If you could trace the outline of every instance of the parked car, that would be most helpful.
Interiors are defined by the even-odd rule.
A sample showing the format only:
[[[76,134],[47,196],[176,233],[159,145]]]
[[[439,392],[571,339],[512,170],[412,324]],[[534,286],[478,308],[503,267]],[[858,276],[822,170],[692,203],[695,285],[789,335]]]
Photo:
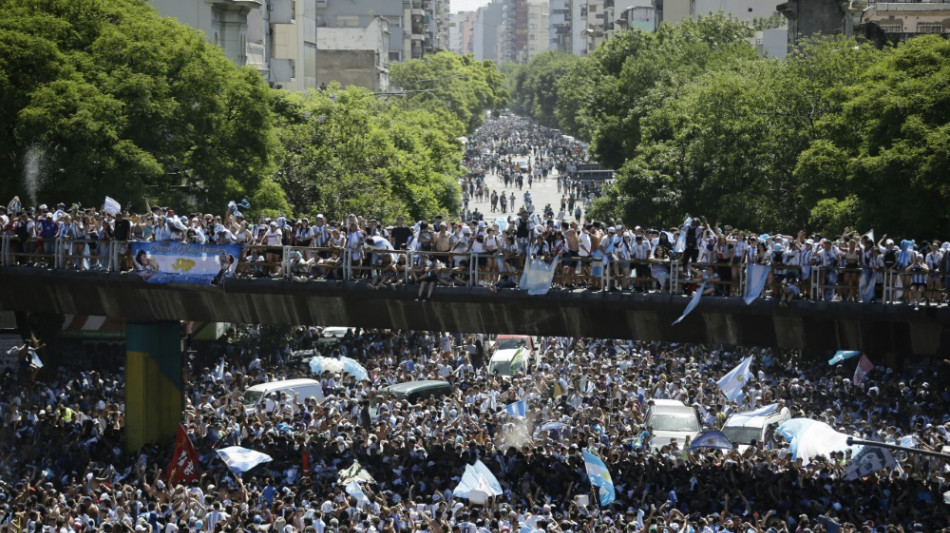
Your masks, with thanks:
[[[416,404],[428,398],[450,395],[453,391],[453,387],[449,382],[441,380],[416,380],[385,386],[378,391],[370,408],[370,414],[373,419],[377,418],[380,404],[405,400],[411,404]]]
[[[763,442],[768,434],[783,423],[791,418],[791,414],[787,408],[777,409],[776,405],[773,411],[760,415],[764,408],[732,414],[725,422],[720,431],[733,443],[738,445],[738,451],[743,452],[754,442]]]
[[[654,399],[648,401],[645,417],[645,424],[651,433],[650,446],[652,450],[656,450],[668,444],[675,438],[681,450],[685,445],[687,438],[691,441],[701,432],[702,426],[698,412],[695,407],[689,406],[678,400],[664,399]]]

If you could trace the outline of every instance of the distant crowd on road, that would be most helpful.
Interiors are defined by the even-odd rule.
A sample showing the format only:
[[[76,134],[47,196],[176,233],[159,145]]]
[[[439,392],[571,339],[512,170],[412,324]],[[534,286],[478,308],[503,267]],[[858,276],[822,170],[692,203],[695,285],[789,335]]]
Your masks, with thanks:
[[[490,121],[469,141],[466,162],[474,172],[465,182],[465,195],[489,194],[493,213],[467,212],[467,218],[435,217],[431,220],[409,221],[400,215],[393,223],[352,214],[335,221],[319,213],[315,217],[261,216],[249,221],[242,212],[251,206],[232,202],[223,214],[179,212],[172,208],[151,206],[143,213],[61,204],[16,208],[16,213],[0,206],[0,226],[4,239],[3,264],[50,265],[59,253],[63,268],[125,270],[134,268],[128,245],[132,240],[173,243],[246,245],[239,276],[289,276],[295,279],[362,280],[376,287],[406,284],[451,285],[486,285],[498,289],[517,287],[527,258],[559,263],[552,288],[688,294],[702,285],[709,294],[729,296],[742,295],[744,268],[751,264],[771,266],[763,295],[784,303],[798,299],[902,302],[916,306],[945,304],[950,283],[950,242],[934,239],[878,238],[846,228],[840,235],[768,234],[747,231],[697,216],[681,227],[644,227],[617,219],[606,221],[585,219],[583,210],[600,192],[597,185],[576,180],[570,171],[585,158],[581,143],[513,116]],[[560,205],[536,208],[531,197],[530,182],[552,175],[564,185]],[[528,179],[529,191],[486,191],[486,173],[512,185]],[[521,154],[530,155],[534,166],[519,159]]]
[[[388,330],[351,330],[335,344],[324,344],[319,328],[300,328],[284,350],[262,353],[262,328],[251,327],[186,360],[183,427],[199,453],[199,480],[189,483],[168,483],[171,444],[149,446],[135,454],[123,449],[125,379],[112,368],[51,371],[24,383],[8,371],[0,381],[0,533],[182,532],[358,533],[390,532],[716,532],[943,532],[950,524],[950,464],[947,460],[898,452],[897,465],[855,480],[843,479],[851,451],[795,459],[786,440],[771,431],[744,450],[695,449],[674,438],[656,447],[645,414],[651,401],[676,400],[697,410],[705,427],[718,429],[732,413],[774,404],[794,417],[814,418],[856,437],[938,451],[950,444],[950,361],[917,361],[920,367],[889,368],[882,360],[859,386],[852,382],[849,365],[832,366],[780,351],[556,337],[537,338],[528,371],[501,375],[488,372],[492,344],[488,336]],[[282,395],[267,398],[255,412],[248,412],[241,395],[251,385],[295,377],[313,377],[322,384],[323,400]],[[465,467],[481,460],[501,483],[503,494],[481,505],[453,494]],[[291,351],[317,346],[329,357],[346,356],[358,360],[369,372],[365,381],[331,370],[315,376]],[[385,385],[423,379],[447,380],[452,386],[448,395],[410,400],[377,395]],[[597,454],[607,464],[617,499],[602,507],[585,471],[582,450]],[[214,451],[234,444],[274,458],[240,476],[229,470]],[[715,381],[746,356],[754,356],[750,376],[738,401],[726,401]],[[340,473],[356,462],[375,480],[364,484],[359,499],[338,482]],[[513,415],[504,406],[525,401],[525,416]]]

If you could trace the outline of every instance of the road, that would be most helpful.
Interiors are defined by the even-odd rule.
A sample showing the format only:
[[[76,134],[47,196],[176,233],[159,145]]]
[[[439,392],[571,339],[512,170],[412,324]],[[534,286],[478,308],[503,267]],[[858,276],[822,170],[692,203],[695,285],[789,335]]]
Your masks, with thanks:
[[[524,191],[530,191],[535,211],[541,216],[544,210],[545,205],[550,204],[556,215],[559,209],[562,193],[558,191],[557,182],[557,170],[553,169],[547,178],[533,182],[530,189],[526,179],[523,187],[520,191],[516,186],[505,188],[503,177],[499,174],[486,174],[486,182],[489,192],[496,190],[500,194],[504,192],[509,198],[513,191],[516,199],[515,212],[523,206]],[[499,209],[495,214],[491,213],[491,207],[489,197],[482,201],[478,201],[473,198],[468,204],[471,211],[477,210],[485,215],[485,220],[492,220],[496,217],[503,216]],[[516,162],[531,163],[533,168],[534,158],[530,156],[519,156],[512,159]],[[566,214],[564,218],[568,221],[574,220],[573,213]],[[512,213],[509,205],[508,215]]]

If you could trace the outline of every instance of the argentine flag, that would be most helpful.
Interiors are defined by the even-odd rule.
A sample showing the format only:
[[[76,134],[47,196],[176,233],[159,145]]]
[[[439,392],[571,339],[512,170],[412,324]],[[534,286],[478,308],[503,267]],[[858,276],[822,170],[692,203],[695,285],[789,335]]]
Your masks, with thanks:
[[[750,366],[753,357],[749,356],[716,383],[721,389],[724,396],[730,401],[734,401],[741,395],[743,386],[751,375]]]
[[[609,472],[604,462],[598,457],[586,449],[582,452],[588,477],[592,486],[597,487],[601,506],[606,506],[613,502],[616,498],[614,486]]]
[[[685,250],[686,242],[686,232],[692,230],[692,218],[687,214],[684,222],[682,226],[676,243],[674,247],[674,253],[681,253]]]
[[[517,418],[526,418],[526,404],[525,400],[520,400],[507,405],[505,407],[506,412],[511,416]]]
[[[675,325],[679,323],[698,306],[699,301],[706,288],[706,282],[704,281],[693,293],[690,300],[683,313],[672,325]]]
[[[861,351],[851,351],[839,350],[828,362],[828,366],[832,366],[838,363],[861,355]]]
[[[262,463],[272,461],[272,457],[266,454],[252,450],[237,446],[233,446],[217,450],[218,454],[231,470],[237,473],[244,473]]]
[[[766,283],[770,269],[770,265],[748,264],[746,272],[746,289],[744,297],[745,304],[749,304],[756,299],[757,299],[762,292]]]

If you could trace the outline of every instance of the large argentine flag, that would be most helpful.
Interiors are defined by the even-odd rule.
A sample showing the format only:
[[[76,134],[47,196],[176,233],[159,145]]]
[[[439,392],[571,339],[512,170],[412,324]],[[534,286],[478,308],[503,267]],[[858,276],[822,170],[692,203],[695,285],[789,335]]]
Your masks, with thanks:
[[[770,265],[748,264],[746,274],[746,289],[744,297],[745,304],[749,304],[760,296],[763,290],[770,270]]]
[[[222,459],[234,472],[243,473],[262,463],[272,461],[272,457],[266,454],[252,450],[237,446],[233,446],[217,450],[218,454]]]
[[[586,469],[591,485],[598,488],[600,503],[601,506],[606,506],[613,502],[616,498],[615,489],[609,472],[604,462],[598,457],[589,451],[585,449],[583,455]]]
[[[729,401],[733,401],[741,395],[743,386],[751,375],[750,366],[753,357],[749,356],[716,383],[722,390],[723,394]]]
[[[518,418],[526,418],[526,404],[525,400],[519,400],[521,401],[514,402],[505,406],[505,410],[510,416]]]
[[[529,259],[523,272],[519,287],[520,288],[527,291],[529,295],[541,295],[545,294],[550,290],[558,261],[555,259],[550,264],[541,259]]]

